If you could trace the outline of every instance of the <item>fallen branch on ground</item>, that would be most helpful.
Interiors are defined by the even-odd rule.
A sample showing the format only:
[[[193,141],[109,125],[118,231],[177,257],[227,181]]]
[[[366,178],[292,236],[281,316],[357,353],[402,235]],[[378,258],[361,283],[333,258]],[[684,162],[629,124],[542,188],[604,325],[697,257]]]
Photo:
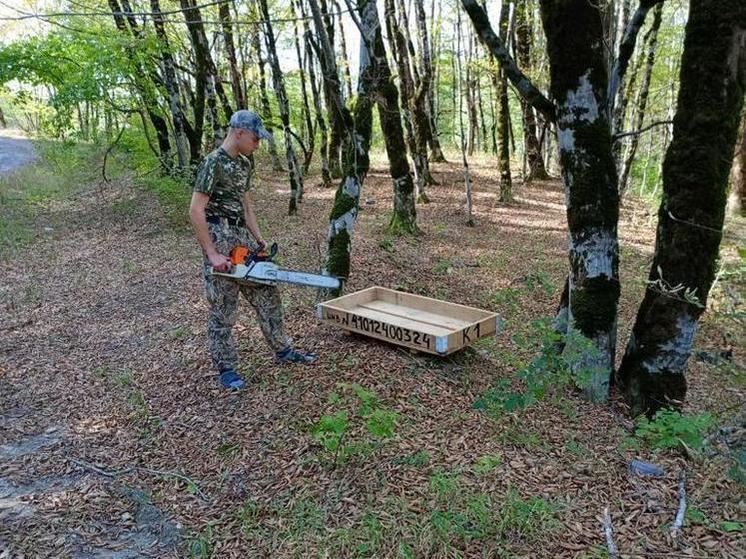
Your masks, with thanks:
[[[618,559],[618,549],[614,541],[613,536],[613,531],[611,518],[608,506],[604,510],[604,515],[603,526],[607,545],[607,549],[609,554],[610,559]]]
[[[87,462],[81,460],[70,458],[70,462],[82,468],[106,477],[113,478],[135,472],[139,472],[162,477],[178,479],[187,483],[189,487],[194,487],[194,493],[207,502],[212,501],[200,488],[198,483],[192,479],[178,472],[172,471],[154,469],[138,466],[132,466],[121,470],[113,471],[105,470]]]
[[[677,538],[683,526],[687,504],[686,501],[685,475],[685,471],[682,469],[679,475],[679,505],[675,520],[670,530],[670,533],[673,538]]]

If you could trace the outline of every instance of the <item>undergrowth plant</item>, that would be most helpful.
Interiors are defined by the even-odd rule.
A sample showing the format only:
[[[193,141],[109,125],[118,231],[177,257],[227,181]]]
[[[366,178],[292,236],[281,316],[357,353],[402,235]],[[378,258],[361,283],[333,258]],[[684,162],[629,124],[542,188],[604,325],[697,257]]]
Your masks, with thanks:
[[[674,410],[662,409],[656,413],[653,419],[642,418],[637,424],[636,435],[647,443],[655,450],[681,449],[688,453],[701,451],[704,444],[704,435],[715,423],[714,419],[708,412],[694,415],[686,415]]]
[[[553,393],[558,393],[571,385],[581,388],[587,386],[595,371],[586,364],[596,362],[598,350],[591,340],[577,330],[572,329],[566,334],[556,331],[549,318],[535,320],[532,324],[532,334],[526,338],[514,335],[513,340],[520,349],[529,349],[538,346],[539,350],[535,358],[527,364],[519,366],[514,379],[503,378],[498,380],[495,385],[474,402],[473,407],[485,411],[488,415],[496,417],[506,412],[516,411],[527,407]],[[516,379],[518,383],[519,388],[514,388]]]
[[[319,442],[326,454],[332,458],[333,466],[345,462],[353,456],[368,456],[376,449],[380,442],[394,436],[399,417],[397,413],[384,407],[375,393],[356,384],[340,384],[344,395],[333,392],[328,396],[328,404],[332,407],[311,428],[312,437]],[[357,435],[353,438],[351,433],[354,429]]]

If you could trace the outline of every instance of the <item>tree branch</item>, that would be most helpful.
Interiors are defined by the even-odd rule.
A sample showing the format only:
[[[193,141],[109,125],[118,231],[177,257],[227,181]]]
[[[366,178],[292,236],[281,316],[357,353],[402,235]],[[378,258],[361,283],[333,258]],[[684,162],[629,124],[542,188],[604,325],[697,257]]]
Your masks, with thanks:
[[[679,475],[679,505],[674,523],[672,525],[670,531],[671,536],[675,539],[679,534],[684,522],[687,504],[686,500],[685,471],[682,469]]]
[[[548,99],[541,92],[518,67],[503,42],[493,31],[486,13],[476,0],[462,0],[462,4],[470,17],[482,42],[500,63],[507,77],[525,99],[550,121],[555,121],[555,108],[553,103]]]
[[[604,514],[603,525],[607,548],[610,559],[617,559],[619,555],[618,549],[614,541],[613,534],[612,522],[608,506],[604,510]]]
[[[623,78],[628,68],[629,64],[639,32],[643,25],[648,12],[656,5],[666,0],[640,0],[639,6],[627,25],[619,48],[619,52],[610,76],[607,95],[607,106],[610,115],[613,111],[615,99]]]
[[[654,122],[647,126],[636,131],[618,133],[613,135],[612,141],[615,142],[624,137],[638,135],[648,130],[657,126],[673,124],[673,120],[663,120]]]

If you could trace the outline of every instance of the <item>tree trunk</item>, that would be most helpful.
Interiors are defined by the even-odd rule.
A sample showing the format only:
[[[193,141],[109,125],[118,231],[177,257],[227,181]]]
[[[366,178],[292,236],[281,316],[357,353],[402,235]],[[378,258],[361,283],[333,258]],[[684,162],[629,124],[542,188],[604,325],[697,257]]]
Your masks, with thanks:
[[[498,167],[500,175],[500,202],[509,202],[513,200],[512,189],[512,181],[510,167],[509,108],[508,99],[507,78],[505,72],[501,67],[498,71],[496,86],[498,102],[497,118],[498,122]],[[500,14],[500,36],[507,46],[509,41],[508,28],[509,6],[508,2],[502,2]]]
[[[348,94],[348,98],[352,98],[353,95],[352,90],[352,81],[351,77],[349,59],[347,47],[346,38],[342,21],[342,11],[337,0],[332,0],[332,1],[337,12],[339,19],[338,27],[339,31],[341,54],[343,65],[343,70]]]
[[[324,21],[317,0],[308,1],[312,13],[319,45],[316,46],[324,79],[327,85],[334,106],[328,109],[336,112],[344,127],[345,151],[344,164],[345,176],[338,187],[330,217],[330,223],[327,238],[327,251],[324,269],[325,274],[337,276],[344,281],[349,277],[352,232],[358,215],[359,200],[363,182],[369,167],[368,153],[372,126],[372,103],[369,86],[372,78],[369,55],[364,41],[361,41],[360,74],[358,96],[353,117],[343,103],[334,55]],[[343,284],[339,289],[331,291],[333,296],[339,295],[343,288]]]
[[[164,81],[169,98],[169,103],[174,129],[177,148],[178,167],[181,171],[191,162],[191,154],[189,134],[192,130],[181,104],[174,62],[165,28],[164,20],[158,0],[150,0],[151,9],[153,13],[153,22],[159,42],[159,48],[163,65]]]
[[[467,103],[467,112],[469,125],[468,130],[467,153],[470,158],[474,155],[476,147],[476,142],[479,128],[476,103],[475,82],[473,74],[471,33],[467,35],[467,45],[465,76],[465,92]]]
[[[242,84],[241,75],[239,71],[233,35],[229,3],[221,3],[219,6],[219,17],[222,28],[224,41],[229,64],[231,79],[231,87],[235,103],[238,109],[247,109],[247,104],[246,95]]]
[[[568,329],[576,329],[596,346],[596,353],[585,352],[577,370],[590,371],[590,381],[585,390],[586,396],[597,403],[608,399],[610,377],[614,367],[616,336],[617,306],[620,290],[618,267],[619,258],[617,232],[619,209],[616,170],[612,154],[610,122],[606,111],[607,79],[601,17],[598,7],[584,0],[541,0],[541,7],[550,63],[550,89],[557,106],[557,126],[560,150],[560,163],[564,183],[570,239],[570,266],[567,315]]]
[[[417,234],[416,214],[414,192],[414,183],[407,158],[398,100],[399,96],[389,68],[376,4],[376,0],[358,0],[358,6],[365,41],[372,52],[366,51],[370,57],[370,67],[366,70],[366,76],[360,78],[368,80],[364,85],[366,95],[375,93],[383,136],[389,161],[390,173],[393,181],[394,203],[393,212],[389,224],[389,230],[396,234]]]
[[[742,116],[741,135],[739,147],[735,154],[731,176],[731,182],[729,199],[728,204],[728,211],[729,215],[737,215],[746,216],[746,111]]]
[[[128,49],[126,54],[135,67],[137,73],[133,77],[135,86],[143,100],[148,117],[156,132],[161,170],[164,174],[170,174],[172,167],[172,156],[167,123],[156,111],[158,106],[155,85],[160,81],[154,68],[144,68],[141,62],[132,50]],[[123,15],[124,11],[131,13],[128,3],[125,11],[116,0],[107,0],[117,28],[119,32],[129,36],[130,32],[127,27],[127,23]],[[139,32],[135,22],[130,18],[131,31],[136,37]],[[142,125],[147,128],[146,122]]]
[[[467,226],[475,226],[473,215],[472,198],[472,186],[467,155],[466,139],[465,135],[463,113],[463,89],[461,59],[461,39],[462,35],[461,16],[461,6],[456,6],[457,16],[455,34],[457,41],[453,56],[457,64],[457,69],[454,76],[458,91],[457,95],[458,99],[459,145],[462,157],[466,197],[467,221]]]
[[[297,211],[297,205],[301,202],[303,193],[303,182],[301,170],[299,167],[293,146],[293,135],[291,131],[289,105],[282,72],[280,67],[275,44],[274,31],[270,22],[270,18],[266,0],[259,0],[259,4],[264,21],[265,39],[268,55],[268,59],[272,73],[275,92],[277,97],[281,119],[283,126],[285,145],[291,195],[289,203],[289,215],[295,215]]]
[[[437,137],[434,123],[431,103],[433,70],[426,16],[424,8],[424,0],[413,0],[414,7],[416,16],[420,55],[419,74],[419,82],[417,86],[417,99],[424,122],[420,124],[423,128],[423,133],[431,149],[431,160],[445,161]],[[429,177],[425,178],[429,183]]]
[[[528,171],[525,175],[525,182],[530,182],[534,180],[547,180],[549,176],[545,168],[540,146],[537,136],[537,129],[536,120],[533,109],[525,99],[521,99],[523,125],[524,149],[528,166]],[[532,64],[531,59],[532,36],[529,15],[530,7],[527,0],[520,0],[515,8],[516,28],[516,51],[518,64],[526,71],[530,70]]]
[[[265,61],[262,55],[262,50],[260,36],[258,29],[252,38],[254,45],[254,50],[256,54],[259,73],[260,100],[262,105],[263,121],[265,126],[271,135],[268,141],[269,152],[273,163],[273,170],[282,172],[284,169],[278,154],[277,149],[276,141],[273,134],[273,116],[266,85]]]
[[[329,168],[327,128],[322,109],[321,103],[319,86],[317,83],[313,53],[313,40],[308,20],[303,1],[297,2],[303,19],[305,45],[307,57],[307,66],[313,101],[316,120],[319,129],[320,139],[320,153],[321,163],[322,185],[324,188],[331,186],[332,180]]]
[[[410,60],[407,40],[401,30],[401,26],[397,24],[394,4],[394,0],[385,0],[385,14],[387,25],[387,34],[391,43],[392,54],[397,66],[400,84],[400,96],[406,131],[407,145],[414,164],[415,174],[415,196],[417,200],[428,201],[425,192],[426,179],[429,175],[429,168],[427,156],[427,146],[414,122],[415,106],[414,108],[415,87],[410,65]]]
[[[661,407],[679,407],[686,396],[685,372],[699,318],[704,310],[715,273],[724,217],[728,174],[731,164],[746,87],[746,4],[732,0],[692,0],[685,34],[677,109],[672,142],[666,154],[663,173],[664,191],[660,209],[655,252],[645,296],[640,308],[619,372],[619,380],[633,415],[644,413],[651,417]]]
[[[305,153],[303,168],[303,175],[307,174],[313,155],[315,144],[315,131],[312,120],[308,97],[306,79],[306,74],[304,70],[303,58],[301,54],[297,14],[295,6],[295,0],[291,0],[291,13],[294,20],[294,41],[298,63],[301,83],[301,91],[303,103],[303,113],[307,132],[306,139],[308,146]]]
[[[344,105],[344,99],[339,78],[339,74],[333,47],[334,29],[332,19],[329,15],[326,0],[321,0],[317,5],[325,21],[325,30],[329,52],[323,55],[329,59],[326,63],[330,65],[329,73],[324,72],[324,94],[327,108],[330,132],[328,149],[329,159],[329,167],[332,178],[342,178],[342,171],[340,159],[343,137],[346,132],[346,127],[343,115],[338,108],[340,104]]]
[[[218,147],[225,135],[218,113],[218,97],[216,88],[219,81],[217,77],[214,64],[212,60],[201,14],[195,0],[179,0],[184,15],[192,44],[198,76],[202,78],[197,80],[197,88],[203,85],[206,96],[209,120],[213,131],[213,138],[212,147]],[[224,107],[226,115],[226,123],[230,116],[230,108]]]
[[[639,132],[643,126],[646,110],[650,84],[655,60],[657,41],[657,34],[661,24],[663,4],[658,4],[654,10],[654,17],[649,33],[647,54],[637,109],[634,130]],[[639,142],[639,134],[634,134],[631,139],[624,162],[623,169],[619,181],[619,187],[620,195],[623,196],[626,191],[628,184],[629,176]]]

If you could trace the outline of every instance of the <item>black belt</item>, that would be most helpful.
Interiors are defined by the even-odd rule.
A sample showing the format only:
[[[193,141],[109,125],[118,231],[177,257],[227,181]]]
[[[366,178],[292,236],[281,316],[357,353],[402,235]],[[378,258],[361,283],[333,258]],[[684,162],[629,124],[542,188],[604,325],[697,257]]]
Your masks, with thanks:
[[[245,225],[245,222],[243,218],[232,218],[220,216],[207,216],[205,220],[209,223],[218,224],[225,222],[229,225],[234,226],[238,226],[240,227]]]

